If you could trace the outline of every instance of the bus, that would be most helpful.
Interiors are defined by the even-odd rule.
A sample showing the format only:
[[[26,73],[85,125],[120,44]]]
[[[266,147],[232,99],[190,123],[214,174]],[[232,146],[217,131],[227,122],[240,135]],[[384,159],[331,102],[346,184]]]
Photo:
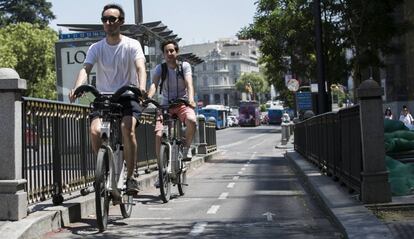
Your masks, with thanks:
[[[240,102],[239,113],[239,126],[251,126],[255,127],[260,125],[260,116],[259,103],[255,101],[242,101]]]
[[[224,105],[208,105],[199,110],[198,114],[201,115],[201,114],[205,116],[206,120],[211,117],[214,117],[216,121],[216,129],[220,129],[228,127],[227,117],[228,115],[228,111]]]
[[[282,122],[282,118],[284,111],[284,110],[283,106],[279,105],[273,105],[267,110],[268,112],[268,123],[271,124],[281,124]]]

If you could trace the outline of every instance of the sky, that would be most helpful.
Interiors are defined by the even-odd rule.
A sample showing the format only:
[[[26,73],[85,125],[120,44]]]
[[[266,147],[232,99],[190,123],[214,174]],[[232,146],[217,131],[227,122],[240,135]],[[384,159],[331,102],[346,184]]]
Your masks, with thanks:
[[[252,23],[256,10],[255,0],[177,0],[173,1],[163,0],[142,0],[143,10],[143,23],[147,22],[160,21],[181,38],[180,45],[186,45],[210,42],[213,42],[221,38],[234,37],[237,32],[243,27],[247,26]],[[58,27],[57,24],[100,24],[100,16],[103,6],[108,3],[116,3],[121,5],[125,12],[126,24],[130,24],[134,23],[134,0],[116,0],[108,1],[86,0],[49,0],[52,4],[52,10],[56,17],[49,25],[56,30],[60,29],[65,33],[70,33],[66,28]]]

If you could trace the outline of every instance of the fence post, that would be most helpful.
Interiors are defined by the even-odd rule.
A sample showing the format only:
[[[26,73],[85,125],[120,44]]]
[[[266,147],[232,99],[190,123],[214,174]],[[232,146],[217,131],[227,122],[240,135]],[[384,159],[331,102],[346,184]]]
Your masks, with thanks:
[[[19,220],[27,216],[27,192],[23,191],[27,181],[22,178],[22,128],[22,104],[21,100],[22,94],[26,88],[26,81],[20,78],[18,74],[15,70],[8,68],[0,68],[0,103],[1,121],[5,123],[0,124],[0,187],[0,220]]]
[[[384,134],[383,129],[384,125],[384,121],[382,113],[382,99],[383,89],[371,78],[361,83],[361,84],[357,91],[360,102],[360,115],[361,133],[363,168],[361,174],[362,185],[361,186],[361,200],[365,203],[383,203],[391,201],[391,195],[390,186],[388,182],[388,172],[385,165],[385,157]]]

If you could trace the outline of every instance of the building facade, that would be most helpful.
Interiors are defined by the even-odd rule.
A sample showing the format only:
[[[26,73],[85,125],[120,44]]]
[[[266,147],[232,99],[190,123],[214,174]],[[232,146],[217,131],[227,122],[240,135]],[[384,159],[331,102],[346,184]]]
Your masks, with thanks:
[[[259,72],[258,60],[259,54],[258,46],[255,40],[221,39],[213,43],[209,43],[189,45],[181,47],[181,53],[190,52],[201,58],[204,62],[195,66],[193,74],[196,94],[199,105],[220,104],[232,107],[239,105],[239,101],[242,100],[242,94],[236,90],[235,84],[243,73]]]

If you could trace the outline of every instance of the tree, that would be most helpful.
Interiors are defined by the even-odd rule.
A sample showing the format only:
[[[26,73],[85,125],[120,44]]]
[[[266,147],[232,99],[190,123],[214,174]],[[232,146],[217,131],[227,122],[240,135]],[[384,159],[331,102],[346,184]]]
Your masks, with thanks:
[[[7,67],[14,68],[21,78],[27,80],[28,86],[26,95],[33,97],[52,99],[56,99],[56,85],[55,60],[54,45],[57,40],[57,34],[52,28],[41,28],[38,24],[22,23],[9,25],[0,29],[0,67]]]
[[[269,91],[269,87],[267,82],[264,78],[262,74],[255,72],[251,72],[253,73],[243,73],[240,78],[236,83],[235,85],[237,90],[241,92],[244,92],[249,94],[253,94],[255,96],[252,98],[257,98],[261,93],[265,93]]]
[[[328,84],[345,83],[350,71],[358,73],[371,66],[378,67],[383,66],[381,56],[391,53],[396,49],[391,44],[391,39],[402,34],[406,28],[404,24],[397,24],[393,15],[397,6],[403,0],[324,0],[321,5],[326,77]],[[291,74],[303,84],[308,84],[316,81],[316,58],[314,24],[314,18],[312,14],[312,1],[306,0],[258,0],[257,5],[257,10],[253,24],[241,29],[238,34],[238,38],[252,38],[261,42],[260,49],[263,55],[261,62],[266,68],[265,74],[271,83],[275,85],[282,97],[287,97],[292,94],[287,91],[284,82],[284,74]],[[349,61],[346,57],[346,49],[352,49],[353,55]]]
[[[55,16],[51,10],[52,4],[44,0],[0,0],[0,26],[4,26],[10,24],[14,24],[22,22],[26,22],[34,24],[37,24],[43,28],[46,28],[51,20],[55,19]]]

